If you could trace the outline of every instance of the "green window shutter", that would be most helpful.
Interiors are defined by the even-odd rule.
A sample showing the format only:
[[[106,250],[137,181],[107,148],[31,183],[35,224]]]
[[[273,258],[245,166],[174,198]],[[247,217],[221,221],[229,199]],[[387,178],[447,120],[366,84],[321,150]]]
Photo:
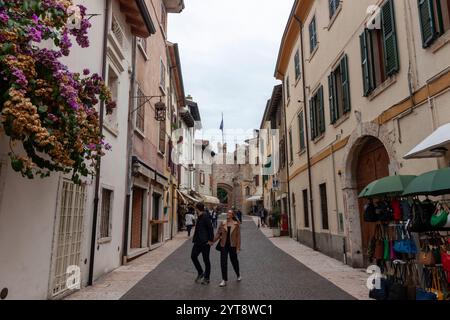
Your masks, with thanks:
[[[382,7],[382,19],[384,47],[385,69],[387,76],[390,76],[399,71],[399,59],[397,42],[395,18],[394,0],[387,0]]]
[[[315,139],[316,137],[316,124],[315,120],[316,118],[315,113],[315,109],[314,96],[310,101],[310,119],[311,135],[311,139]]]
[[[320,134],[324,133],[325,131],[325,120],[324,103],[323,86],[321,86],[317,94],[318,94],[318,100],[319,116],[318,114],[319,120],[319,128]]]
[[[300,147],[300,151],[304,150],[305,148],[305,140],[304,123],[304,114],[302,110],[299,114],[298,118],[299,124],[299,129]]]
[[[333,71],[328,77],[329,91],[329,96],[330,116],[330,120],[331,124],[332,124],[336,123],[337,117],[336,99],[335,96],[335,83],[334,78],[335,76]]]
[[[340,65],[340,67],[342,75],[343,95],[343,104],[344,102],[343,109],[344,113],[347,113],[351,111],[350,87],[349,77],[348,62],[348,57],[346,54],[342,59]]]
[[[421,26],[422,40],[424,49],[430,46],[430,45],[435,39],[437,35],[437,32],[435,24],[434,11],[434,0],[418,0],[419,12]]]
[[[360,35],[361,57],[362,66],[363,80],[364,96],[368,96],[373,89],[373,85],[371,71],[372,70],[371,65],[369,53],[369,42],[370,36],[369,32],[366,28],[363,33]]]

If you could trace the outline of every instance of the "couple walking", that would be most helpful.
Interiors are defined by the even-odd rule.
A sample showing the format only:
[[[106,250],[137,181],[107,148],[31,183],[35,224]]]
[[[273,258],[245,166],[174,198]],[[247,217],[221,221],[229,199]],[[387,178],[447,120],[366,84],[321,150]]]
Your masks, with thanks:
[[[215,236],[212,223],[205,211],[203,203],[197,203],[196,207],[198,218],[193,238],[194,245],[191,254],[191,258],[198,273],[196,283],[201,283],[205,285],[209,284],[210,280],[211,267],[210,260],[210,250],[211,246],[218,241],[216,248],[221,253],[220,257],[222,276],[222,280],[219,286],[222,287],[226,286],[228,279],[228,256],[230,256],[231,263],[237,276],[237,280],[241,281],[239,268],[238,253],[240,250],[241,241],[240,228],[240,223],[232,210],[228,211],[226,221],[221,223]],[[204,271],[198,259],[201,253],[206,267]]]

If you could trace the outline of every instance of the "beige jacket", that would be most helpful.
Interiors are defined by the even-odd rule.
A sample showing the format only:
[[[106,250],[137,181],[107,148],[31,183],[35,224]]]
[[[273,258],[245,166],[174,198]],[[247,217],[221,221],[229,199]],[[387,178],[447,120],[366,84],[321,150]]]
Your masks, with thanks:
[[[242,249],[241,248],[241,240],[240,227],[240,223],[236,222],[231,226],[231,233],[230,237],[231,247],[234,247],[238,250]],[[220,239],[220,246],[225,248],[227,236],[228,231],[226,222],[222,222],[218,229],[217,233],[214,239],[214,243],[215,242]]]

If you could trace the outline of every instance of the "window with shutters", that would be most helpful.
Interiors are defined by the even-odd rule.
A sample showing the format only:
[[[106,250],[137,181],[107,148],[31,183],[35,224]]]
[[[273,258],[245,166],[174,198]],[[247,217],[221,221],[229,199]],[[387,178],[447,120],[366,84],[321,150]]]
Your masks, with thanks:
[[[293,142],[292,129],[289,129],[289,157],[290,155],[289,162],[292,163],[293,161]]]
[[[394,0],[386,0],[382,6],[380,11],[381,17],[381,28],[365,29],[360,36],[361,57],[363,78],[364,96],[369,96],[372,91],[386,81],[390,77],[398,72],[400,68],[396,29]]]
[[[310,45],[310,53],[314,53],[313,52],[316,48],[318,43],[317,40],[317,31],[316,20],[316,16],[314,16],[311,21],[309,27]]]
[[[329,229],[328,209],[328,208],[326,184],[322,184],[319,186],[320,192],[321,209],[322,221],[322,229],[327,230]]]
[[[423,47],[426,48],[430,46],[435,40],[450,30],[450,0],[418,0],[420,22],[421,24],[421,28]]]
[[[322,136],[325,132],[325,119],[324,106],[323,85],[317,91],[310,101],[310,119],[311,135],[311,139],[314,140]]]
[[[166,68],[164,63],[162,59],[161,58],[160,65],[160,87],[163,92],[165,92],[166,82]]]
[[[159,152],[163,154],[165,154],[166,150],[166,122],[164,121],[160,121],[159,123],[160,127],[159,134]]]
[[[111,236],[111,217],[112,209],[113,191],[105,188],[103,188],[102,191],[101,209],[100,224],[100,230],[99,238],[101,239],[110,238]]]
[[[287,102],[290,98],[290,85],[289,76],[287,76],[285,81],[286,93],[286,100]]]
[[[110,90],[113,101],[117,101],[119,94],[119,72],[116,72],[111,65],[108,68],[108,87]],[[111,114],[105,115],[104,120],[104,126],[110,130],[110,131],[116,135],[118,134],[118,120],[117,116],[118,108],[114,108]]]
[[[303,204],[304,222],[304,226],[305,228],[309,228],[310,224],[309,223],[309,207],[308,194],[308,190],[306,189],[302,191],[303,195]]]
[[[341,3],[341,0],[329,0],[329,14],[330,18],[333,18],[335,14],[336,14]]]
[[[298,116],[299,130],[299,141],[300,153],[304,151],[306,149],[305,140],[305,134],[304,127],[305,129],[304,122],[304,112],[305,111],[301,110]]]
[[[299,50],[297,50],[294,58],[295,68],[295,75],[296,81],[300,78],[301,74],[300,63],[300,55]]]
[[[285,146],[285,141],[284,137],[280,140],[279,147],[279,154],[280,168],[282,169],[285,167],[286,163],[286,158],[285,151],[286,153]]]
[[[346,114],[351,111],[350,90],[349,78],[348,63],[348,58],[345,54],[337,66],[329,76],[328,78],[329,88],[329,94],[330,116],[331,123],[334,124],[342,117]]]
[[[137,90],[137,104],[136,108],[137,108],[136,112],[135,123],[136,129],[143,134],[144,133],[145,123],[145,106],[146,108],[145,101],[145,96],[141,88],[138,85]]]

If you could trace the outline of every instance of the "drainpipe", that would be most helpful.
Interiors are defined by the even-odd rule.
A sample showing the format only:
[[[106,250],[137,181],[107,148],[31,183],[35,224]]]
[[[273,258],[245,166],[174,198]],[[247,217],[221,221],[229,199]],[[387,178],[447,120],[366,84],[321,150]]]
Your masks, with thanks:
[[[295,231],[295,239],[297,239],[298,238],[297,233],[297,226],[292,226],[292,220],[291,201],[290,196],[291,198],[290,183],[290,169],[288,161],[287,162],[288,157],[287,146],[289,145],[287,140],[288,138],[287,125],[287,121],[285,112],[286,104],[285,106],[285,102],[284,89],[282,94],[283,100],[283,105],[284,107],[282,111],[282,117],[284,118],[285,132],[284,144],[285,144],[284,150],[285,154],[284,156],[285,162],[284,164],[286,168],[286,175],[288,190],[288,215],[289,219],[288,220],[290,236],[294,238],[293,232]],[[296,228],[293,231],[292,228]],[[297,219],[294,220],[297,221]]]
[[[132,37],[132,70],[130,82],[129,103],[128,125],[127,140],[127,177],[126,196],[124,212],[124,222],[122,252],[122,263],[126,263],[126,258],[128,254],[129,226],[130,215],[131,197],[133,186],[133,145],[135,125],[132,112],[135,101],[134,97],[136,89],[136,61],[137,57],[136,54],[137,40],[135,36]]]
[[[89,270],[88,281],[87,285],[92,287],[93,281],[94,267],[95,253],[96,247],[97,225],[98,212],[99,196],[100,184],[101,162],[101,158],[99,158],[96,166],[95,189],[93,215],[91,237],[91,246],[90,251]],[[102,71],[102,77],[105,81],[106,75],[106,63],[107,41],[107,37],[109,26],[109,0],[105,0],[105,10],[103,44]],[[104,113],[104,103],[102,100],[100,104],[99,117],[100,135],[104,134],[103,133]]]
[[[303,30],[302,21],[298,16],[294,15],[294,17],[297,21],[299,25],[300,31],[300,37],[302,61],[303,80],[302,83],[304,104],[305,124],[305,130],[306,146],[307,158],[308,178],[310,197],[309,196],[310,204],[311,220],[312,228],[312,232],[313,250],[317,251],[316,235],[315,228],[314,205],[313,197],[312,174],[311,166],[310,145],[309,131],[308,120],[307,102],[306,91],[306,76],[304,59]]]

